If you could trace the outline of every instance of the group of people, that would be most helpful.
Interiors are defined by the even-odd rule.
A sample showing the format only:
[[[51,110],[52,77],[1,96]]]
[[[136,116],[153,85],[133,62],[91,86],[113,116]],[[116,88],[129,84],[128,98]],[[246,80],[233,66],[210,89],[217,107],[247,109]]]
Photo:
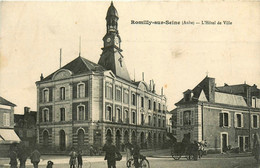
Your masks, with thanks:
[[[80,149],[77,153],[74,147],[72,147],[70,154],[69,152],[70,158],[69,162],[70,168],[77,168],[75,167],[79,168],[82,168],[83,163],[82,156],[82,152]]]
[[[122,156],[119,151],[116,147],[116,146],[112,144],[112,140],[109,138],[108,138],[106,143],[103,148],[104,149],[102,150],[106,152],[104,160],[107,160],[107,164],[108,168],[116,168],[116,161],[120,161],[122,158]],[[126,151],[126,161],[128,161],[132,156],[134,160],[134,164],[136,168],[140,167],[139,166],[139,164],[138,160],[140,157],[140,148],[136,142],[136,141],[132,144],[129,142],[126,143],[124,147],[124,148]]]
[[[19,160],[20,164],[19,163],[19,168],[25,168],[26,161],[29,156],[32,164],[33,164],[34,168],[38,168],[38,163],[39,165],[41,155],[39,151],[38,151],[36,147],[31,153],[28,153],[24,145],[23,144],[17,147],[16,145],[12,145],[10,151],[10,161],[9,163],[11,168],[17,168],[18,166],[17,158]]]

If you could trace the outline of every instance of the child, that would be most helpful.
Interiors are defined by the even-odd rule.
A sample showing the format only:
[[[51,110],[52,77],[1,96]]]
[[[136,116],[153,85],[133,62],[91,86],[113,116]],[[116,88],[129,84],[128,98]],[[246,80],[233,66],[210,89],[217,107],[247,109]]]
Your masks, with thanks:
[[[45,168],[53,168],[53,164],[55,164],[51,161],[48,161],[47,163],[47,167]]]

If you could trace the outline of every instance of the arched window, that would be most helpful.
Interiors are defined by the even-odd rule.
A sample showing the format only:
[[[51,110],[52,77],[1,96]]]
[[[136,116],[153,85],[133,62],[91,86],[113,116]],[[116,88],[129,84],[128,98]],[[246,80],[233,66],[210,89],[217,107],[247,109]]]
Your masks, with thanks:
[[[83,147],[84,145],[84,131],[81,129],[79,129],[78,132],[78,145],[79,149]]]
[[[110,121],[112,121],[112,110],[111,106],[107,106],[106,115],[106,119]]]
[[[77,85],[78,89],[77,88],[78,93],[77,91],[78,96],[76,97],[80,98],[85,97],[85,84],[84,83],[80,83]]]
[[[151,100],[148,100],[148,109],[151,110]]]
[[[46,129],[43,133],[43,146],[46,147],[48,146],[49,135],[47,130]]]
[[[154,107],[153,105],[154,109],[153,107],[154,111],[156,111],[156,102],[154,100]]]
[[[43,90],[43,102],[49,102],[49,88],[48,90],[47,88]]]
[[[60,90],[60,100],[65,100],[65,87],[61,87]]]
[[[125,115],[125,121],[124,119],[125,123],[129,123],[129,114],[128,110],[126,110],[124,111]]]
[[[43,122],[49,122],[49,109],[45,108],[44,110],[43,108]]]
[[[136,115],[135,111],[132,111],[132,124],[135,124],[136,122]]]
[[[60,150],[63,151],[66,149],[66,144],[65,131],[64,130],[60,130],[59,137],[60,135]]]
[[[79,105],[81,106],[78,106],[78,120],[84,120],[85,119],[84,115],[85,117],[85,107],[83,105]]]
[[[117,116],[118,122],[121,122],[122,120],[122,116],[121,111],[118,107],[117,109]]]

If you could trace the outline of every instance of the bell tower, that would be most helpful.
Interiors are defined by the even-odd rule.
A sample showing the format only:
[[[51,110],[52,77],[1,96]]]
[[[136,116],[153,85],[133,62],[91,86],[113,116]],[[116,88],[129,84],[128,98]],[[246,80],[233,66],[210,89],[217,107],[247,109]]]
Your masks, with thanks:
[[[129,81],[131,80],[125,64],[124,61],[124,56],[120,53],[122,52],[121,45],[121,39],[119,35],[118,28],[118,19],[119,21],[118,13],[112,2],[109,8],[108,9],[106,17],[106,34],[103,38],[104,47],[102,49],[103,51],[99,60],[98,64],[104,67],[105,69],[110,70],[117,76],[124,79]]]

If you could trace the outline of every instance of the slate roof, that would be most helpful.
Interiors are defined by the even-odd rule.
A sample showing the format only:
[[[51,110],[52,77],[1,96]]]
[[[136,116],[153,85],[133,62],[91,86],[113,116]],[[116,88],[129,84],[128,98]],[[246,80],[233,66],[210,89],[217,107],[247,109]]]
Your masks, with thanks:
[[[247,107],[247,104],[243,97],[238,95],[223,93],[219,92],[215,92],[215,103],[230,105],[235,106],[242,106]]]
[[[1,105],[5,105],[13,107],[17,106],[16,105],[9,101],[0,96],[0,103]]]
[[[109,6],[106,17],[107,20],[109,17],[113,17],[113,16],[118,18],[118,13],[116,9],[113,4],[113,2],[111,2],[110,8]]]
[[[61,68],[62,69],[66,69],[71,71],[73,76],[76,75],[87,73],[92,71],[95,72],[101,72],[105,71],[105,67],[104,69],[102,66],[92,62],[80,56],[78,57],[72,61]],[[41,81],[44,81],[51,80],[53,76],[59,69],[58,70],[48,76]]]

